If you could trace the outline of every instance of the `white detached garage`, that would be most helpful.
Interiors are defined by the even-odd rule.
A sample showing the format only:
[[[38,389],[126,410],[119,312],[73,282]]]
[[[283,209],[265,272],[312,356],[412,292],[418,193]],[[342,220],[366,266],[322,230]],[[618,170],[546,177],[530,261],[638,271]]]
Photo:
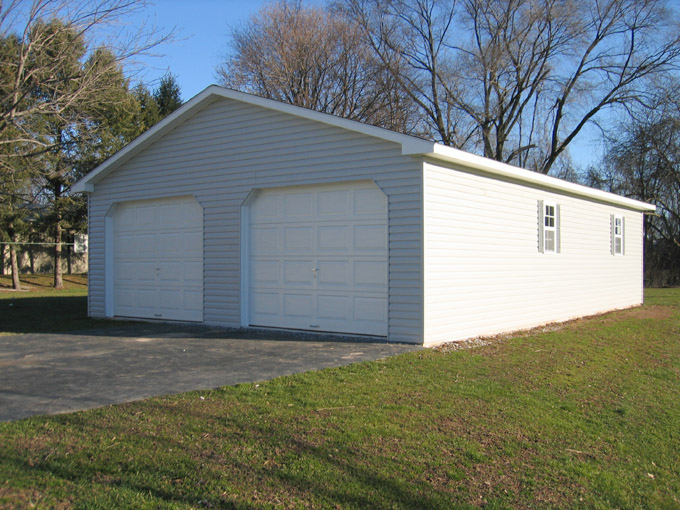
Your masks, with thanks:
[[[435,143],[219,87],[211,86],[78,182],[73,189],[89,194],[89,314],[96,317],[126,317],[197,322],[228,327],[263,327],[372,336],[427,345],[522,328],[642,303],[642,214],[654,206],[505,165]]]

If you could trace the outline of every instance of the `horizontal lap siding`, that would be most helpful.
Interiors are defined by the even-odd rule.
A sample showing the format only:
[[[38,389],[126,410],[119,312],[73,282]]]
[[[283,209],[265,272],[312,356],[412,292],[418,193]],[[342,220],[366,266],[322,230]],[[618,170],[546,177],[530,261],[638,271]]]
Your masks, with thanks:
[[[425,343],[431,344],[518,329],[639,304],[642,300],[642,218],[640,213],[532,188],[487,177],[426,164],[424,172],[424,259]],[[538,199],[560,204],[561,254],[543,254],[538,252],[538,230],[537,207]],[[625,256],[612,256],[610,249],[610,214],[625,216]]]
[[[90,234],[91,256],[90,313],[94,316],[104,316],[104,216],[113,202],[193,194],[204,208],[204,320],[207,324],[240,327],[240,207],[250,191],[257,188],[373,179],[388,196],[390,263],[389,299],[389,339],[396,341],[422,342],[422,302],[412,300],[415,285],[419,289],[421,278],[420,252],[421,248],[421,184],[420,165],[416,160],[401,155],[399,145],[271,110],[222,98],[211,104],[147,148],[97,184],[90,198]]]

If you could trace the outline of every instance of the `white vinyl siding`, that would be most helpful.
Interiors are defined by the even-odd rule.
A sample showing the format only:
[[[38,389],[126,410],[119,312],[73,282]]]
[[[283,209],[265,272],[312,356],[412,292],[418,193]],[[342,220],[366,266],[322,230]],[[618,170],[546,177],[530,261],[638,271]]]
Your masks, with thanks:
[[[639,212],[626,211],[626,215],[638,220],[626,222],[626,250],[631,256],[619,257],[613,262],[610,253],[610,228],[606,219],[612,214],[623,215],[623,210],[616,207],[520,185],[470,171],[450,169],[427,162],[424,167],[424,343],[428,345],[475,336],[513,330],[639,304],[642,300],[642,216]],[[541,202],[559,204],[560,256],[547,257],[536,249],[537,231],[537,204]]]
[[[422,338],[421,263],[421,166],[416,159],[403,156],[398,144],[230,99],[219,99],[211,103],[97,183],[95,192],[90,195],[90,284],[89,307],[91,316],[105,316],[105,216],[112,204],[122,201],[185,195],[193,195],[204,209],[204,266],[203,307],[205,324],[230,327],[241,327],[240,213],[243,202],[252,190],[284,186],[373,180],[388,197],[389,287],[388,319],[390,340],[420,343]]]

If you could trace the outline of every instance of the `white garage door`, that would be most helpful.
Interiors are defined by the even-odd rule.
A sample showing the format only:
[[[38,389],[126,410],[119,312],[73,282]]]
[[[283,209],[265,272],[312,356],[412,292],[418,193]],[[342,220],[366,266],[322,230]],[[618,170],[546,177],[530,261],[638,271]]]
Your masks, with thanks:
[[[362,183],[267,190],[259,192],[249,208],[249,325],[383,336],[387,336],[387,275],[388,271],[387,226],[387,197],[374,183]]]
[[[118,316],[187,321],[203,321],[203,257],[202,238],[203,212],[201,206],[192,198],[176,198],[175,199],[133,202],[120,204],[115,212],[113,238],[114,260],[114,315]]]

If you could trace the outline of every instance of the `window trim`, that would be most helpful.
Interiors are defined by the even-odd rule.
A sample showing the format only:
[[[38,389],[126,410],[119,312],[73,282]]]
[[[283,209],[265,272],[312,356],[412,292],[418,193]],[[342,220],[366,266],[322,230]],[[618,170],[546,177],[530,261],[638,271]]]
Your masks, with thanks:
[[[548,201],[538,200],[538,252],[546,254],[559,254],[561,251],[560,218],[560,204],[552,201]],[[546,246],[546,232],[554,232],[554,245],[552,250],[548,250]],[[553,215],[551,216],[554,220],[552,226],[545,226],[548,206],[553,208]]]
[[[611,214],[611,254],[614,256],[625,256],[625,217],[622,215],[617,215]],[[618,252],[616,248],[616,243],[620,238],[620,249]],[[620,231],[617,235],[617,220],[620,221],[619,228],[620,226]]]
[[[544,217],[543,226],[544,232],[543,236],[544,242],[544,253],[558,253],[557,248],[557,206],[555,203],[546,201],[544,204]],[[548,231],[553,233],[553,245],[552,249],[548,249],[547,236]],[[549,218],[552,218],[552,226],[547,225]],[[552,207],[552,215],[548,215],[548,209]]]

